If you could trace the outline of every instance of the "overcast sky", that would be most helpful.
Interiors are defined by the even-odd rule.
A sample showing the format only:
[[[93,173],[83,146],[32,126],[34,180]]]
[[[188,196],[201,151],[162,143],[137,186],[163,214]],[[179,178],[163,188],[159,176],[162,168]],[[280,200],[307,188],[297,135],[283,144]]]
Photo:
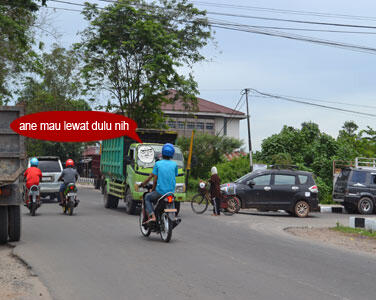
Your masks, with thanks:
[[[194,75],[199,85],[200,97],[229,107],[234,108],[240,97],[241,90],[245,88],[253,88],[264,92],[329,101],[346,103],[349,105],[319,102],[319,104],[376,114],[376,91],[375,80],[376,54],[362,53],[293,40],[222,29],[215,29],[216,48],[212,45],[205,48],[203,52],[210,61],[198,64],[194,68]],[[234,0],[207,0],[194,2],[198,7],[213,12],[320,22],[376,26],[376,2],[370,0],[350,1],[346,0],[284,1],[263,0],[256,1]],[[259,150],[263,139],[280,131],[283,125],[299,127],[302,122],[311,121],[319,124],[321,130],[335,137],[345,120],[353,120],[363,129],[368,125],[375,128],[376,118],[335,111],[277,100],[258,98],[251,95],[250,100],[252,144],[255,150]],[[74,42],[79,42],[77,32],[84,29],[87,24],[80,13],[42,8],[41,13],[49,12],[52,23],[61,34],[58,43],[67,48]],[[353,28],[303,24],[213,15],[208,15],[214,18],[244,24],[253,25],[353,31],[365,31],[376,33],[376,29]],[[376,48],[376,34],[355,34],[290,31],[285,32]],[[311,14],[305,15],[286,13],[276,13],[248,8],[222,7],[217,4],[226,4],[322,13],[372,17],[374,19],[360,20],[356,18],[318,17]],[[49,0],[48,6],[81,9],[81,7],[56,2]],[[246,142],[247,136],[247,121],[241,121],[240,137]],[[50,36],[44,36],[43,40],[49,45],[56,41]],[[89,0],[89,2],[105,5],[105,1]],[[67,0],[76,3],[83,3],[85,0]],[[245,105],[241,105],[241,111],[246,112]],[[218,6],[204,4],[212,3]]]

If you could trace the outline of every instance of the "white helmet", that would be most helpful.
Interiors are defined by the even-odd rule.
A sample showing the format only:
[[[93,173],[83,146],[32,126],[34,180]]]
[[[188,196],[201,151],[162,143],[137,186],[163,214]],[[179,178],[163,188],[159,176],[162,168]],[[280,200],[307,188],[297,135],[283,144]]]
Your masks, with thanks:
[[[199,185],[201,189],[204,189],[205,187],[205,183],[204,182],[200,182]]]

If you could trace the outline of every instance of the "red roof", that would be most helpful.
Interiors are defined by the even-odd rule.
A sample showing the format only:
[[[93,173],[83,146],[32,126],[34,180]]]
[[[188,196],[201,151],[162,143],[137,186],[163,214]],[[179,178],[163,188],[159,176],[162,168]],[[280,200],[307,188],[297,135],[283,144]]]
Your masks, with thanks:
[[[197,98],[198,113],[199,112],[215,113],[222,114],[241,115],[241,116],[245,115],[244,113],[215,103],[198,97]],[[167,103],[163,103],[161,109],[162,107],[162,111],[186,111],[186,109],[183,104],[183,102],[180,98],[176,102],[171,104]],[[170,94],[166,96],[166,98],[171,99],[176,95],[176,90],[170,90]]]

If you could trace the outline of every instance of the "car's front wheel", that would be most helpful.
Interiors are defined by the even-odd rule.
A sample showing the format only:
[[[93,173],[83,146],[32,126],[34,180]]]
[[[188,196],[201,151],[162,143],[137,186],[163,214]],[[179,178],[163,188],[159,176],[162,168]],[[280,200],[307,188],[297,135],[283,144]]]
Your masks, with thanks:
[[[309,213],[310,208],[308,203],[302,199],[295,204],[294,211],[295,216],[303,218],[303,217],[307,217]]]

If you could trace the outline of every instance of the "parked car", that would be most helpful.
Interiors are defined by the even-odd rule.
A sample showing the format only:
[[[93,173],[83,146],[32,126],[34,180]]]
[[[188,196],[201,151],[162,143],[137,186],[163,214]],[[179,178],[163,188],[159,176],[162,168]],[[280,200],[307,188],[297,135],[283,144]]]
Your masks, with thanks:
[[[299,217],[306,217],[310,211],[318,211],[318,189],[316,185],[312,174],[308,172],[288,169],[267,169],[265,170],[257,170],[245,175],[234,182],[235,186],[236,194],[240,199],[242,208],[256,208],[263,211],[267,211],[284,210],[290,214]],[[227,184],[222,186],[225,188]]]
[[[50,200],[57,198],[58,200],[58,195],[61,183],[57,181],[63,169],[62,164],[59,157],[49,156],[37,156],[39,162],[38,167],[42,172],[42,179],[40,183],[40,193],[42,198],[49,196]],[[30,167],[30,160],[29,165]]]
[[[340,173],[334,185],[333,200],[342,204],[349,213],[371,214],[375,212],[376,190],[376,168],[344,168]]]

